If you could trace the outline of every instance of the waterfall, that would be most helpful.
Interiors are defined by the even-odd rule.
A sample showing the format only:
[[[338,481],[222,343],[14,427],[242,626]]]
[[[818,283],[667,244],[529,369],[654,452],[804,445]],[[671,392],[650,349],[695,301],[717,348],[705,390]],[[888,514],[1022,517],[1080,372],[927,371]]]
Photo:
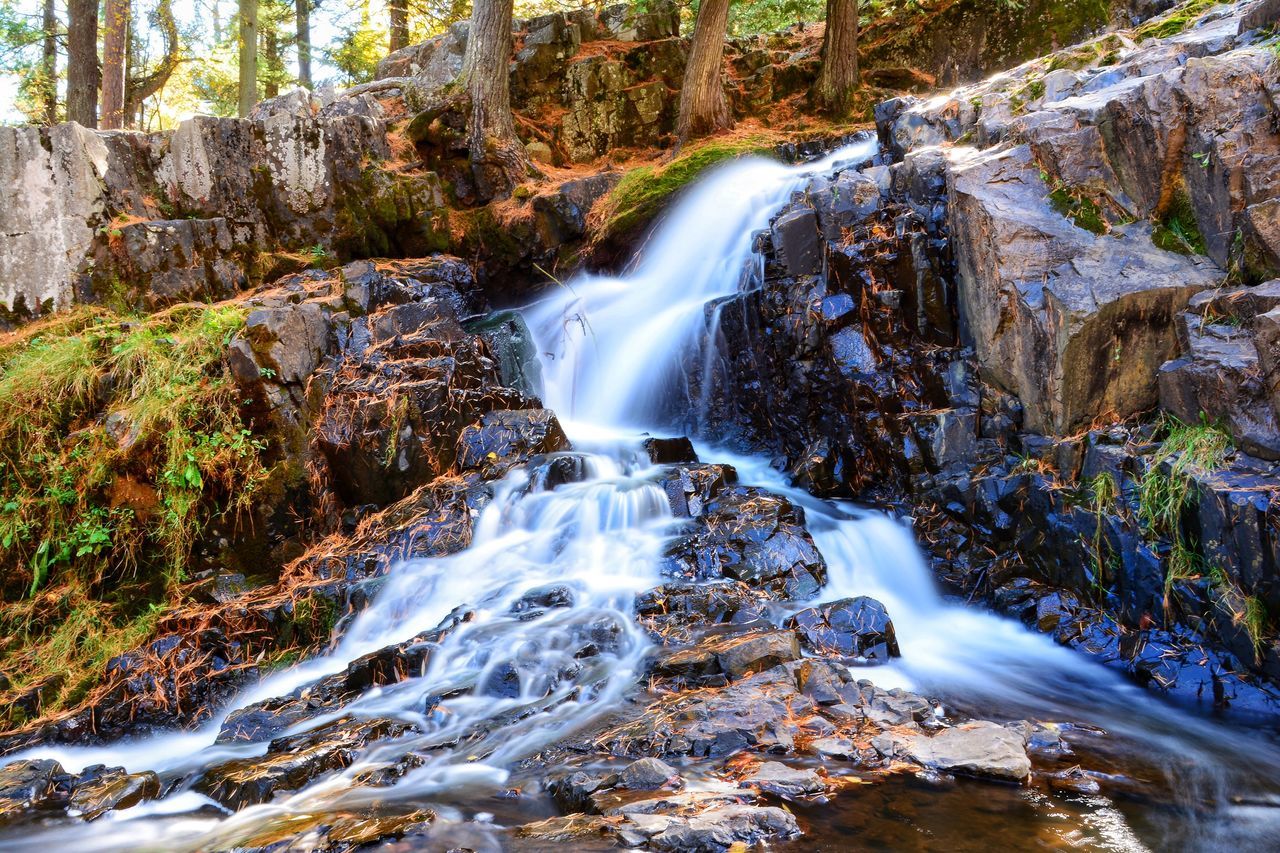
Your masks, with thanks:
[[[91,826],[61,825],[0,840],[0,849],[61,842],[76,850],[192,850],[233,846],[265,826],[287,826],[292,816],[477,791],[489,795],[507,782],[510,766],[614,710],[641,678],[649,643],[632,616],[635,596],[661,583],[660,558],[676,524],[641,445],[641,430],[660,432],[667,412],[696,404],[683,396],[685,370],[709,370],[715,332],[708,333],[708,304],[761,282],[752,238],[814,173],[865,162],[875,153],[875,143],[867,140],[796,167],[751,157],[722,166],[687,191],[649,240],[629,273],[615,277],[579,275],[526,311],[542,355],[547,403],[561,418],[585,469],[581,481],[551,487],[520,468],[501,481],[476,521],[472,546],[452,556],[407,561],[393,568],[368,609],[355,619],[331,653],[263,680],[200,730],[99,747],[41,747],[14,758],[51,757],[73,771],[98,762],[183,775],[231,758],[261,755],[266,744],[213,744],[220,725],[234,709],[300,688],[366,654],[431,629],[460,608],[467,614],[436,644],[422,675],[370,690],[337,713],[358,717],[413,723],[418,732],[377,743],[350,766],[283,798],[227,815],[208,811],[210,801],[183,787],[158,802],[108,814]],[[905,524],[850,504],[817,500],[791,487],[764,459],[736,457],[709,444],[698,447],[701,459],[735,464],[742,482],[766,487],[805,507],[810,528],[830,570],[824,601],[865,594],[884,601],[896,625],[903,658],[867,674],[884,686],[914,686],[997,713],[1082,721],[1104,728],[1178,764],[1199,767],[1188,783],[1221,789],[1273,752],[1255,739],[1171,709],[1103,668],[1008,620],[943,600]],[[396,767],[392,785],[368,786],[365,776]],[[549,590],[570,606],[525,606]],[[396,763],[415,749],[423,760],[409,767]],[[503,690],[477,690],[496,681],[506,684]]]

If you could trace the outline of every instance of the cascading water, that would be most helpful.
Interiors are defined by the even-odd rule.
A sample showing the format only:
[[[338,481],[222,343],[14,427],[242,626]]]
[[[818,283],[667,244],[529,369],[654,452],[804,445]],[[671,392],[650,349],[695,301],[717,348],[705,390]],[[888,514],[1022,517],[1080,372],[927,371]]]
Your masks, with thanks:
[[[371,651],[408,640],[455,615],[420,676],[369,691],[341,709],[340,715],[410,723],[418,732],[378,742],[348,767],[278,800],[227,814],[181,783],[162,800],[107,815],[93,825],[61,824],[40,831],[39,844],[61,843],[77,850],[188,850],[231,848],[273,826],[287,833],[302,817],[401,801],[431,804],[440,819],[467,816],[448,805],[471,791],[486,797],[506,783],[511,766],[613,709],[640,679],[648,644],[632,617],[634,596],[660,583],[660,555],[675,521],[639,443],[641,428],[657,429],[670,409],[693,404],[684,392],[685,366],[708,364],[708,304],[754,283],[760,266],[752,255],[752,237],[813,173],[870,159],[875,144],[864,141],[804,167],[748,158],[720,168],[688,191],[623,278],[580,277],[527,311],[542,353],[547,405],[559,414],[583,462],[585,477],[553,487],[524,469],[508,474],[476,521],[473,545],[454,556],[399,564],[330,654],[266,679],[225,711],[299,689]],[[1168,708],[1119,678],[1011,622],[942,600],[905,526],[878,514],[813,498],[788,486],[765,462],[699,447],[701,458],[732,462],[742,480],[781,493],[806,508],[809,525],[831,574],[823,600],[867,594],[884,601],[895,622],[904,658],[872,674],[881,685],[912,684],[992,712],[1100,725],[1179,776],[1187,807],[1220,806],[1223,794],[1272,790],[1270,780],[1241,781],[1244,770],[1275,761],[1269,745]],[[40,748],[20,757],[53,757],[73,771],[97,762],[159,771],[172,781],[219,762],[263,754],[266,744],[213,744],[225,714],[198,731],[94,748]],[[1078,838],[1081,844],[1129,850],[1140,843],[1120,823]],[[0,839],[0,849],[28,848],[36,837],[29,832]],[[538,597],[550,594],[571,605],[539,609]],[[1206,823],[1205,836],[1225,837],[1222,820]],[[296,726],[304,731],[329,721],[321,717]],[[381,772],[391,781],[374,786],[365,780]]]

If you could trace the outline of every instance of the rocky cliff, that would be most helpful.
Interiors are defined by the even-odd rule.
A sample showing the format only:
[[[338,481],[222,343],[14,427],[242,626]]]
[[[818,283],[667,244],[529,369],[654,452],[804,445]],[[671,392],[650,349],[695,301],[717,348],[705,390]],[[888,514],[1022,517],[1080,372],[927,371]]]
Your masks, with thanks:
[[[1085,42],[943,96],[889,101],[876,108],[885,165],[815,181],[760,243],[769,261],[766,285],[720,308],[724,380],[712,418],[736,423],[742,444],[774,452],[795,477],[822,494],[882,494],[893,504],[908,492],[945,577],[1054,636],[1187,700],[1274,710],[1280,648],[1276,640],[1280,518],[1274,510],[1280,454],[1273,376],[1280,181],[1280,64],[1272,32],[1280,7],[1264,2],[1182,8],[1137,28]]]

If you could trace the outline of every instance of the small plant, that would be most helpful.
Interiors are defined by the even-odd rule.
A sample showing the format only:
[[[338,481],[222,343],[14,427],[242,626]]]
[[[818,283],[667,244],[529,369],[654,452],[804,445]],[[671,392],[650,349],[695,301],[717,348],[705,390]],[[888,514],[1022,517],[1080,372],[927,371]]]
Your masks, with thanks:
[[[313,264],[320,264],[326,261],[330,256],[329,251],[323,246],[319,244],[315,244],[307,249],[306,252]]]
[[[1234,448],[1231,436],[1217,426],[1204,421],[1194,426],[1185,424],[1169,416],[1165,425],[1167,433],[1153,463],[1139,483],[1139,515],[1150,531],[1157,535],[1177,540],[1181,512],[1189,500],[1193,472],[1210,472],[1220,467]],[[1168,472],[1162,469],[1167,464]]]
[[[1195,153],[1190,156],[1203,168],[1207,169],[1209,167],[1211,160],[1211,154],[1207,152],[1203,152],[1199,153]]]
[[[1091,546],[1094,569],[1093,576],[1093,584],[1100,591],[1105,590],[1107,559],[1103,520],[1115,508],[1119,494],[1119,489],[1113,474],[1104,471],[1097,474],[1085,484],[1090,509],[1095,521]]]

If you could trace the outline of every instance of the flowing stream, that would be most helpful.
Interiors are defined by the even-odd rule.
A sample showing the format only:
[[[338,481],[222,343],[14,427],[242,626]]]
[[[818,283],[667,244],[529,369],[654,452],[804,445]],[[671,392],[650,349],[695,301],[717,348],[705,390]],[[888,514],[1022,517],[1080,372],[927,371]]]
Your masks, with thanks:
[[[0,850],[60,843],[73,850],[195,850],[233,847],[273,826],[285,832],[302,816],[406,803],[431,805],[441,823],[488,818],[467,802],[487,802],[513,779],[513,765],[614,709],[642,677],[649,642],[632,617],[634,596],[661,583],[660,553],[677,525],[640,443],[645,430],[662,433],[663,412],[691,405],[684,378],[687,365],[710,363],[715,353],[703,352],[709,302],[759,284],[760,262],[752,253],[752,237],[813,173],[869,161],[875,144],[864,141],[805,166],[747,158],[718,169],[689,190],[642,250],[629,273],[618,277],[580,276],[525,312],[542,353],[546,405],[558,413],[586,470],[583,480],[551,488],[524,468],[507,475],[477,520],[473,546],[451,557],[400,563],[329,654],[263,680],[200,730],[96,747],[43,747],[17,757],[54,757],[72,772],[96,763],[154,770],[173,780],[225,760],[262,755],[267,744],[213,744],[221,723],[234,708],[291,691],[344,668],[350,660],[432,628],[462,606],[474,613],[443,640],[422,676],[366,692],[340,714],[411,722],[422,732],[378,742],[350,766],[281,799],[229,814],[181,784],[164,799],[107,815],[93,824],[61,823],[0,838]],[[963,787],[961,793],[899,792],[898,797],[1022,798],[1017,826],[959,826],[932,830],[957,834],[954,849],[980,849],[1036,835],[1064,848],[1123,849],[1250,847],[1241,840],[1277,839],[1272,799],[1280,788],[1280,752],[1262,738],[1169,707],[1109,671],[1008,620],[942,599],[905,523],[849,504],[817,500],[791,487],[763,459],[735,457],[709,443],[698,446],[700,459],[732,463],[744,483],[767,487],[801,505],[831,575],[822,600],[867,594],[883,601],[894,621],[904,657],[868,673],[880,686],[908,686],[989,718],[1055,720],[1081,727],[1083,744],[1119,768],[1137,767],[1156,794],[1127,801],[1038,802],[1027,791]],[[529,610],[527,593],[567,587],[573,606]],[[836,816],[862,802],[860,791],[847,791],[826,807]],[[393,767],[399,775],[392,785],[368,785],[363,779]],[[496,682],[512,685],[501,697],[471,688]],[[861,815],[856,822],[867,832],[889,817]],[[430,757],[417,767],[398,763],[413,751]],[[820,828],[799,844],[823,850]]]

